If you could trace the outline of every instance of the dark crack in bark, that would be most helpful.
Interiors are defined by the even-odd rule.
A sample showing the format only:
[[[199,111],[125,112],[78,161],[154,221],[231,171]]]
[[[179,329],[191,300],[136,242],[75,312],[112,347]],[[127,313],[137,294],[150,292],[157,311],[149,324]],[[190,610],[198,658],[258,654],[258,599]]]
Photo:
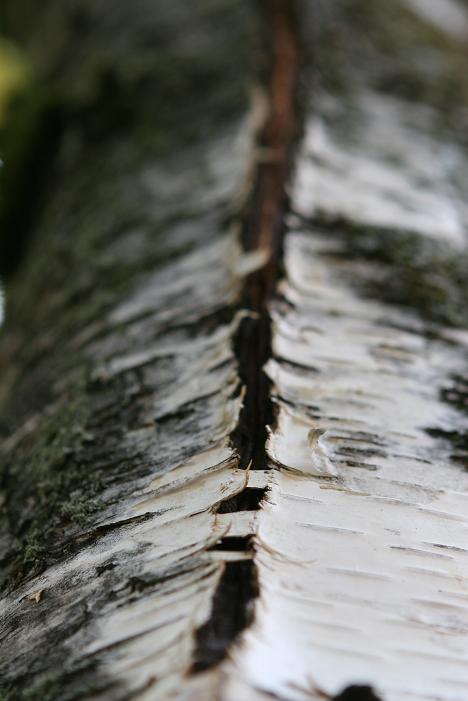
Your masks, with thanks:
[[[261,5],[268,34],[266,38],[269,65],[265,79],[268,104],[268,112],[257,142],[256,170],[252,189],[244,212],[241,239],[245,251],[263,251],[265,264],[246,278],[242,296],[242,307],[250,313],[241,323],[235,344],[240,376],[245,392],[243,407],[233,440],[239,454],[241,468],[259,470],[268,468],[265,448],[268,426],[274,422],[274,411],[270,393],[270,384],[263,368],[271,354],[271,332],[268,306],[274,294],[281,269],[282,247],[288,203],[286,187],[291,168],[293,150],[299,133],[298,92],[300,57],[295,12],[291,0],[265,0]],[[227,563],[215,596],[211,617],[197,633],[198,643],[193,671],[207,670],[223,660],[232,643],[253,621],[253,603],[258,594],[256,567],[253,560],[242,560]],[[248,488],[220,505],[219,513],[232,513],[259,509],[266,490]],[[251,538],[247,537],[237,548],[241,553],[251,550]],[[224,538],[219,549],[232,549],[231,538]]]

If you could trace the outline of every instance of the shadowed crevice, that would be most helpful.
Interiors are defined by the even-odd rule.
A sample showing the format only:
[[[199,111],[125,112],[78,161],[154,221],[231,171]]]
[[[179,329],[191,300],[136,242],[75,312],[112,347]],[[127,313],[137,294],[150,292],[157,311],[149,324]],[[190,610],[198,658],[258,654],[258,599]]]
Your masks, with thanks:
[[[262,369],[271,355],[271,322],[268,309],[281,272],[285,218],[288,207],[286,184],[290,173],[293,151],[299,132],[297,101],[300,61],[298,33],[292,0],[262,0],[260,6],[264,21],[269,67],[264,81],[269,103],[269,111],[257,142],[258,158],[253,186],[244,212],[241,238],[244,251],[264,251],[266,264],[246,278],[241,300],[242,308],[253,313],[242,321],[234,343],[241,381],[246,391],[238,425],[232,439],[239,455],[241,468],[255,470],[267,468],[266,442],[268,426],[274,422],[273,404],[270,397],[270,382]],[[215,595],[210,619],[198,631],[193,671],[197,672],[211,668],[223,660],[235,640],[253,621],[254,600],[258,595],[257,571],[253,559],[226,563]],[[222,503],[219,513],[258,510],[267,490],[246,488],[240,494]],[[216,548],[220,550],[236,550],[247,553],[251,550],[251,538],[224,538]]]

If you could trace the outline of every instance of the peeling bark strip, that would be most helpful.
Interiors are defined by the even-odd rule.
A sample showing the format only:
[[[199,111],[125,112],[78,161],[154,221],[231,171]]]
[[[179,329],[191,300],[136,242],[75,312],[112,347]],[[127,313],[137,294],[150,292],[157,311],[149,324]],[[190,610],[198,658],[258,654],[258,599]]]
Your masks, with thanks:
[[[271,354],[270,319],[268,309],[279,275],[285,216],[287,209],[286,186],[291,167],[292,150],[298,133],[297,94],[299,71],[299,49],[296,23],[291,0],[265,0],[263,4],[270,64],[266,89],[267,113],[255,147],[256,155],[252,189],[243,219],[242,241],[245,251],[260,253],[263,264],[245,279],[241,306],[251,314],[241,322],[235,344],[240,376],[244,389],[243,404],[234,436],[234,440],[243,470],[261,470],[267,467],[266,445],[267,428],[273,421],[273,408],[270,396],[270,384],[263,368]],[[258,594],[256,569],[249,537],[239,543],[232,535],[232,529],[244,515],[259,509],[266,489],[253,489],[248,485],[243,491],[220,505],[218,513],[231,513],[231,529],[218,547],[237,549],[237,560],[227,564],[215,595],[211,617],[199,631],[194,670],[202,671],[219,663],[242,631],[252,623],[252,602]],[[248,536],[254,533],[254,520],[247,530]],[[251,560],[242,560],[242,552]]]

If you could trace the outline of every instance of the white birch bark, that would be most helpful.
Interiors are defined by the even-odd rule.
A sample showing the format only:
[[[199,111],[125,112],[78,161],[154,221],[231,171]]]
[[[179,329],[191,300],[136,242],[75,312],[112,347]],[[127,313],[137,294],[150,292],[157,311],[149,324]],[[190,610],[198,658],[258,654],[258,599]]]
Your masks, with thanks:
[[[102,413],[102,434],[89,436],[90,419],[80,431],[79,455],[88,440],[112,456],[98,509],[87,514],[84,525],[64,523],[46,567],[22,576],[2,597],[2,691],[7,699],[21,698],[178,701],[302,701],[335,697],[352,685],[369,685],[383,701],[464,701],[468,684],[468,476],[466,465],[467,292],[459,271],[467,257],[467,158],[462,133],[455,130],[467,110],[463,97],[451,108],[427,95],[464,56],[468,22],[465,5],[455,1],[362,4],[342,1],[298,3],[300,32],[314,44],[302,76],[310,99],[304,104],[304,133],[295,158],[284,246],[284,273],[269,304],[272,335],[271,356],[266,365],[276,414],[266,446],[267,466],[241,465],[233,441],[244,397],[233,341],[243,314],[239,304],[247,275],[265,265],[265,252],[243,253],[238,228],[225,226],[224,219],[244,206],[252,159],[274,159],[274,154],[253,149],[253,120],[243,100],[236,95],[237,115],[217,115],[211,131],[162,159],[157,149],[138,159],[111,190],[112,198],[136,201],[146,215],[143,225],[98,237],[98,264],[90,260],[93,286],[108,262],[134,256],[139,263],[123,293],[117,285],[102,313],[70,328],[51,321],[67,304],[46,303],[51,330],[30,363],[50,374],[47,353],[77,354],[90,398],[94,432]],[[211,617],[224,615],[213,604],[227,563],[253,559],[260,586],[252,624],[229,646],[227,659],[197,674],[197,632]],[[34,442],[49,418],[60,419],[75,391],[75,360],[54,378],[50,402],[36,407],[21,383],[22,359],[15,359],[15,325],[4,352],[9,364],[0,392],[4,416],[12,405],[20,419],[1,450],[13,476],[24,440],[32,440],[31,457],[44,455]],[[217,513],[221,503],[248,490],[268,488],[258,510]],[[195,11],[193,42],[176,37],[172,52],[207,51],[213,38]],[[68,198],[66,215],[51,201],[42,230],[70,224],[75,198]],[[22,535],[13,528],[2,525],[2,547],[9,570]],[[164,232],[158,239],[160,262],[147,264],[149,229],[157,224]],[[402,95],[408,60],[421,95]],[[223,549],[223,539],[252,537],[253,549]],[[17,286],[36,276],[31,258]],[[7,507],[15,493],[11,477],[4,490]],[[89,471],[104,459],[93,446]],[[106,197],[91,202],[91,221]],[[456,69],[455,84],[461,89],[467,81]],[[37,277],[46,276],[48,267],[41,258]],[[187,10],[175,3],[176,21]],[[34,300],[34,286],[22,303]],[[21,403],[14,402],[17,382]]]

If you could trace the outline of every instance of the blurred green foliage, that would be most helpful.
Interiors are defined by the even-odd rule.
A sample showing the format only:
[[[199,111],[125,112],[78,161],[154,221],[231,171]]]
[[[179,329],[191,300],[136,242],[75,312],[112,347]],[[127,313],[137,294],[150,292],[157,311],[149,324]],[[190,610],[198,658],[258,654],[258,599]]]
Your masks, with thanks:
[[[0,37],[0,125],[4,123],[6,117],[11,96],[26,84],[31,79],[31,68],[25,56],[12,42]]]

